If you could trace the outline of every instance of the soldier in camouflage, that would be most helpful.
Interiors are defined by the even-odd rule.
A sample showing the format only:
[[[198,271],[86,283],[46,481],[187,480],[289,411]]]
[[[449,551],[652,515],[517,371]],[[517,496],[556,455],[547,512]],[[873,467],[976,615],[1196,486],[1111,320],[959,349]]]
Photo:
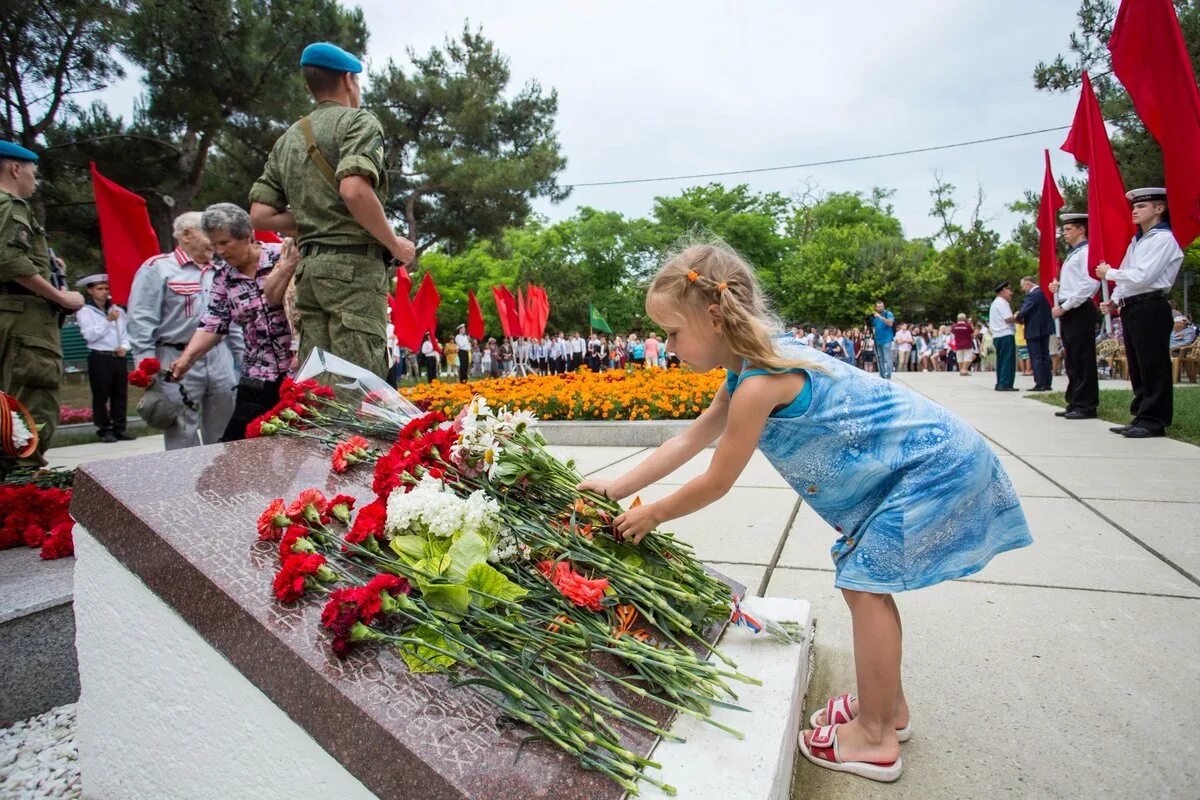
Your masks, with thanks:
[[[291,126],[274,144],[263,173],[250,190],[250,213],[255,228],[282,232],[296,238],[302,260],[295,274],[301,364],[313,348],[320,348],[386,377],[388,260],[410,263],[416,253],[411,242],[396,235],[383,210],[387,181],[382,125],[371,113],[360,108],[359,61],[334,44],[318,43],[306,46],[301,59],[306,84],[318,104],[310,114]]]
[[[81,293],[56,288],[52,282],[51,258],[45,232],[34,216],[27,201],[37,188],[37,154],[11,142],[0,141],[0,389],[15,397],[30,411],[40,431],[38,450],[20,466],[40,466],[45,464],[44,453],[58,425],[60,409],[59,390],[63,372],[63,363],[59,331],[59,312],[79,310],[85,304]],[[0,475],[14,465],[0,462]]]

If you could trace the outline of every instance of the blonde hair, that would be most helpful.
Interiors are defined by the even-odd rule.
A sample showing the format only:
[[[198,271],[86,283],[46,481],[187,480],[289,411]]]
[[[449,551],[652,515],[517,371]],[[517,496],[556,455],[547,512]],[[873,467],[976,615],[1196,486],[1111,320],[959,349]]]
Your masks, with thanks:
[[[723,335],[733,352],[748,361],[751,366],[774,372],[797,368],[825,371],[820,365],[808,361],[786,358],[779,354],[774,345],[774,335],[782,329],[782,324],[772,312],[751,266],[725,242],[715,239],[696,243],[685,243],[669,254],[664,264],[651,281],[645,303],[647,314],[653,316],[650,310],[657,297],[679,313],[699,318],[707,316],[709,306],[716,304],[721,311]]]

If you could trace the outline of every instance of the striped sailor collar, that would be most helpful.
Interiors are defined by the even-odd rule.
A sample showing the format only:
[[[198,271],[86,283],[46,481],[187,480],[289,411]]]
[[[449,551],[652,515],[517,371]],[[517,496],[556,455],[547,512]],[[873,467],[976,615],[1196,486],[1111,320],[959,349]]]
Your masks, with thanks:
[[[1139,240],[1145,236],[1154,234],[1157,231],[1165,231],[1170,232],[1171,230],[1170,226],[1166,221],[1155,226],[1148,231],[1144,231],[1140,227],[1135,234],[1135,240]]]
[[[212,260],[203,264],[194,262],[188,254],[180,247],[176,247],[173,252],[173,256],[180,266],[184,266],[192,264],[202,271],[214,268],[217,266]]]

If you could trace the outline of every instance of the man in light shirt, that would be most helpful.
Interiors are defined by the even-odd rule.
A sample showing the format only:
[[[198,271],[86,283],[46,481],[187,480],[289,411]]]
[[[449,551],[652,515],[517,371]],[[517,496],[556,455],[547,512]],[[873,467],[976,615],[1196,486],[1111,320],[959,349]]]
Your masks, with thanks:
[[[81,279],[77,285],[86,292],[85,305],[75,315],[81,334],[89,347],[88,364],[88,379],[92,397],[93,422],[97,426],[100,442],[111,443],[135,439],[126,433],[127,383],[127,355],[131,348],[124,311],[112,302],[107,274],[94,274]]]
[[[1099,400],[1095,331],[1098,315],[1093,299],[1101,284],[1088,273],[1088,217],[1087,213],[1069,212],[1061,215],[1063,237],[1069,249],[1060,271],[1059,279],[1048,285],[1055,299],[1052,314],[1060,322],[1061,339],[1065,353],[1065,370],[1068,381],[1065,396],[1068,408],[1055,414],[1065,419],[1076,420],[1096,417]]]
[[[1015,316],[1010,304],[1013,292],[1009,281],[1003,281],[995,287],[996,296],[990,307],[988,326],[992,333],[997,356],[995,391],[1014,391],[1016,357],[1015,330]]]
[[[471,364],[471,341],[466,332],[466,325],[460,324],[457,329],[454,341],[458,349],[458,375],[460,384],[468,382],[468,377]]]
[[[1130,410],[1132,419],[1129,425],[1109,429],[1133,440],[1163,436],[1173,417],[1173,377],[1169,351],[1172,314],[1167,294],[1173,285],[1183,259],[1183,253],[1171,231],[1165,188],[1153,187],[1131,190],[1126,196],[1132,205],[1132,218],[1138,229],[1118,270],[1103,262],[1096,266],[1097,278],[1116,282],[1111,300],[1101,305],[1103,311],[1120,308],[1127,364],[1134,394]]]

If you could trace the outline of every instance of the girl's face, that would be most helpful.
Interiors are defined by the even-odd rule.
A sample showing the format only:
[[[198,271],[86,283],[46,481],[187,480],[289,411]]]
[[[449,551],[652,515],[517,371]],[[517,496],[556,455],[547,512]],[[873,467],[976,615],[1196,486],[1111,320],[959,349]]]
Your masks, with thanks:
[[[722,365],[728,359],[728,349],[720,332],[720,319],[711,312],[717,307],[711,306],[708,313],[702,315],[685,312],[665,298],[655,298],[648,305],[649,314],[652,320],[667,333],[666,346],[668,351],[674,352],[678,358],[698,371],[708,371]]]

